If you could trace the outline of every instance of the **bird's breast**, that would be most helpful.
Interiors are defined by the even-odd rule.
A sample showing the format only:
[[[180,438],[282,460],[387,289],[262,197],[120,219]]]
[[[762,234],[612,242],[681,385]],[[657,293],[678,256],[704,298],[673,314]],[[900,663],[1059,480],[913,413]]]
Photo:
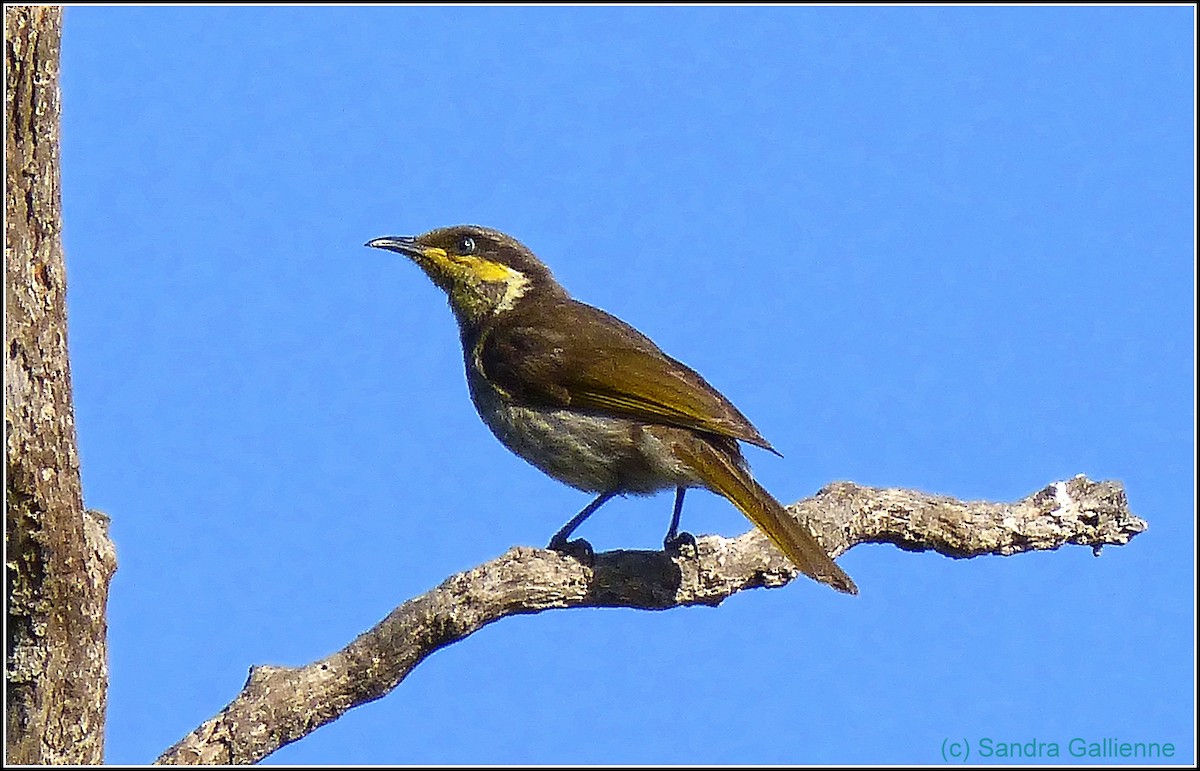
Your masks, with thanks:
[[[649,425],[626,418],[569,409],[516,404],[500,393],[480,374],[468,364],[467,377],[472,400],[484,423],[507,448],[551,477],[582,491],[648,494],[680,485],[693,486],[699,482],[694,472],[676,458],[671,448],[671,434],[685,429]]]

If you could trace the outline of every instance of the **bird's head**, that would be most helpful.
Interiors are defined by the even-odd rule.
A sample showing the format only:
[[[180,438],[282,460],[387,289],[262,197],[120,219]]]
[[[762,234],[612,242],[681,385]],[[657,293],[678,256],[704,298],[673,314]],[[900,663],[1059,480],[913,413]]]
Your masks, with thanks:
[[[514,238],[498,231],[474,225],[462,225],[433,230],[418,236],[393,236],[377,238],[368,242],[366,246],[394,251],[409,257],[446,293],[454,313],[463,326],[473,326],[490,317],[511,309],[531,293],[565,294],[548,269],[530,250]]]

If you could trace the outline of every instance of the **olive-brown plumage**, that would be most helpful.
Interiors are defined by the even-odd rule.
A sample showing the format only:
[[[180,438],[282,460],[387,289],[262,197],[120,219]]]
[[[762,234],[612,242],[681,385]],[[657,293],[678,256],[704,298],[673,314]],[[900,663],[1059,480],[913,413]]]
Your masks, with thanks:
[[[384,237],[366,245],[398,252],[412,258],[447,295],[460,328],[469,392],[482,419],[504,445],[549,475],[579,489],[599,495],[553,537],[551,547],[562,548],[573,530],[610,497],[621,494],[648,494],[673,487],[676,491],[675,509],[664,545],[673,547],[685,490],[702,486],[731,500],[803,573],[848,593],[858,592],[850,578],[833,562],[808,531],[752,478],[737,442],[744,441],[775,452],[769,443],[734,405],[693,370],[664,353],[650,339],[616,317],[571,298],[530,250],[508,235],[479,226],[455,226],[412,237]]]

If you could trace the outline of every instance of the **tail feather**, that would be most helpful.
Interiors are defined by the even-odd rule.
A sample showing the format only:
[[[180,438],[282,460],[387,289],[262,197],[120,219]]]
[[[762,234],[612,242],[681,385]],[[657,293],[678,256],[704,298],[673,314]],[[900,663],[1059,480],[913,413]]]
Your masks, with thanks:
[[[687,442],[685,446],[676,445],[675,450],[701,477],[709,488],[725,497],[769,537],[772,542],[805,574],[842,592],[857,594],[858,590],[851,578],[830,558],[805,525],[790,515],[738,462],[735,458],[697,437],[698,441]]]

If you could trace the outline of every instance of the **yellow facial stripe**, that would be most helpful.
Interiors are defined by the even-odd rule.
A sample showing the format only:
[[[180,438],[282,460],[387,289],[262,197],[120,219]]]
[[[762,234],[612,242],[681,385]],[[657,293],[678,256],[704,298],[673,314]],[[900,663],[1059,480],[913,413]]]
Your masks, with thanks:
[[[434,280],[452,295],[457,309],[473,318],[494,310],[508,310],[524,293],[529,284],[529,278],[522,273],[501,263],[470,255],[457,255],[437,247],[426,247],[419,261]],[[483,291],[483,285],[503,285],[503,292],[498,296],[493,292]]]
[[[522,274],[502,264],[486,260],[474,259],[468,267],[480,281],[507,283],[518,278],[524,278]]]
[[[467,255],[451,255],[442,248],[428,247],[424,251],[424,257],[437,269],[451,276],[469,276],[477,281],[488,282],[508,282],[518,278],[524,278],[522,274],[500,263]]]

